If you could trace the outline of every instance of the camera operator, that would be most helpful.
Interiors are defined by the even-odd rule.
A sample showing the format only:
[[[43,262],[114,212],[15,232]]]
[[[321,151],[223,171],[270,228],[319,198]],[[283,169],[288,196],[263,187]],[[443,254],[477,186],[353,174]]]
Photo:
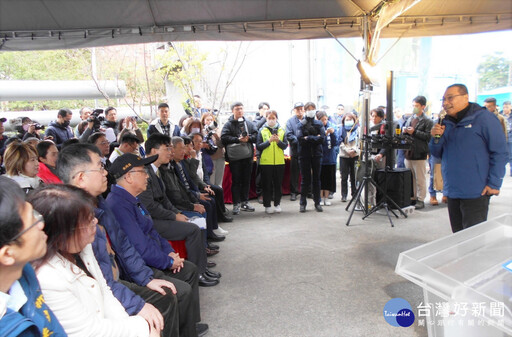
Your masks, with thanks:
[[[203,131],[204,141],[207,145],[207,149],[204,154],[205,161],[208,161],[208,156],[211,160],[213,165],[210,177],[209,178],[211,183],[215,185],[222,186],[225,166],[224,149],[219,133],[220,130],[214,116],[210,111],[201,115],[201,122],[203,126]]]
[[[257,131],[252,123],[244,118],[244,108],[242,102],[236,102],[231,105],[232,115],[222,129],[221,138],[222,142],[226,148],[226,158],[229,163],[232,176],[232,185],[233,215],[238,215],[241,210],[252,212],[256,209],[248,203],[252,167],[254,152],[254,147],[253,145],[256,141],[257,135]]]
[[[79,139],[81,143],[87,143],[88,139],[93,133],[99,132],[103,132],[106,130],[100,124],[105,121],[105,117],[103,115],[104,109],[95,109],[89,115],[87,119],[87,125],[85,129],[81,134]]]
[[[322,212],[323,210],[320,204],[321,200],[320,195],[320,173],[323,154],[322,145],[324,141],[326,132],[322,123],[315,119],[316,114],[316,110],[312,109],[307,111],[305,117],[300,122],[297,138],[298,140],[298,151],[300,170],[302,176],[301,187],[300,212],[306,212],[307,196],[312,186],[313,197],[315,205],[316,212]],[[314,107],[314,103],[308,103],[305,105]]]

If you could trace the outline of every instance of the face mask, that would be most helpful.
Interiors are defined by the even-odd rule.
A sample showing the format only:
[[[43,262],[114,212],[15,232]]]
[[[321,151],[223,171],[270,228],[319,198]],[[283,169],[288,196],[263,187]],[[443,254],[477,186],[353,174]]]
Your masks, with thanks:
[[[314,118],[316,114],[315,110],[311,110],[306,112],[306,117],[309,118]]]
[[[272,128],[276,126],[277,122],[277,120],[268,120],[267,122],[268,126]]]
[[[354,124],[354,121],[352,120],[348,120],[346,121],[345,122],[345,127],[351,128]]]
[[[200,132],[200,128],[191,128],[191,133],[199,133]]]
[[[66,127],[70,125],[70,121],[65,120],[61,125],[64,127]]]
[[[308,121],[304,118],[300,120],[300,123],[303,125],[305,125],[307,122]]]
[[[24,131],[27,132],[30,125],[31,124],[25,124],[22,126]]]
[[[417,114],[421,113],[420,112],[419,108],[415,107],[414,109],[413,107],[413,114],[417,115]]]

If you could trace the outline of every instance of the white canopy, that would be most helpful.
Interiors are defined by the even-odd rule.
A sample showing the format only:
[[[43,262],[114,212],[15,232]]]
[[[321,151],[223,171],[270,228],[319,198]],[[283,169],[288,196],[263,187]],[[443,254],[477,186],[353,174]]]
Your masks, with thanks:
[[[337,37],[355,37],[363,35],[363,17],[368,17],[374,29],[378,20],[384,13],[383,8],[401,6],[406,12],[397,11],[398,16],[387,14],[391,23],[384,25],[379,37],[402,37],[460,34],[512,29],[512,1],[505,0],[237,0],[39,0],[0,0],[0,51],[77,48],[146,42],[206,40],[264,40],[329,38],[327,30]]]

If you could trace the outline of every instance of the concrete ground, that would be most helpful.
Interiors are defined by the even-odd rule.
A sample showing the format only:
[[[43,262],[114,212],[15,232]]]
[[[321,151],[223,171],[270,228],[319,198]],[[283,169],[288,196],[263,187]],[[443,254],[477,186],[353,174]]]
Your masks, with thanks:
[[[236,337],[313,336],[317,337],[358,336],[427,336],[426,328],[418,326],[418,322],[407,328],[392,327],[383,319],[383,307],[392,298],[401,297],[410,302],[417,316],[417,307],[423,299],[422,289],[398,275],[394,271],[399,253],[414,247],[451,234],[446,205],[432,206],[426,201],[426,209],[416,211],[407,218],[393,219],[396,227],[391,228],[386,215],[375,214],[363,221],[361,213],[356,211],[349,227],[345,225],[348,215],[344,208],[347,204],[340,201],[340,185],[331,206],[324,206],[324,213],[315,212],[310,198],[307,213],[298,213],[299,203],[290,201],[288,196],[283,197],[281,214],[266,215],[263,206],[252,200],[257,212],[239,214],[232,223],[220,225],[230,232],[226,240],[220,243],[221,252],[210,259],[218,264],[215,270],[222,273],[221,283],[213,288],[200,288],[203,321],[210,325],[209,337]],[[500,197],[492,197],[489,214],[489,219],[512,210],[512,179],[507,172]]]

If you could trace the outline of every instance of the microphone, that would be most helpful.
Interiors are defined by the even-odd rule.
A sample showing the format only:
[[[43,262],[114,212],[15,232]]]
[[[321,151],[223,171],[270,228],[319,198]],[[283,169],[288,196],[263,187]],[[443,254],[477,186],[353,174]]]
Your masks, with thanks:
[[[436,134],[434,137],[434,144],[438,144],[441,137],[441,135],[440,134]],[[439,125],[443,125],[442,124],[443,119],[440,117],[439,117],[438,122]]]

